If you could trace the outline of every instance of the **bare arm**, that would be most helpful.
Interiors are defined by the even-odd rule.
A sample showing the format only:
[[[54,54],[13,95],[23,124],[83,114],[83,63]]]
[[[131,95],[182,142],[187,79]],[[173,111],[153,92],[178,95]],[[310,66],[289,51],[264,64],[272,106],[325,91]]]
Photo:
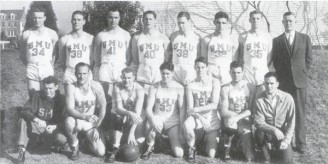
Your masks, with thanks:
[[[28,37],[28,32],[30,31],[25,31],[20,38],[19,45],[20,43],[20,58],[22,62],[26,67],[27,64],[26,50],[27,51],[26,47],[27,45],[26,46],[27,42],[26,44]]]
[[[167,37],[163,35],[162,40],[163,38],[163,42],[164,54],[164,61],[169,61],[170,55],[171,55],[169,49],[170,41]]]
[[[136,35],[131,39],[131,51],[132,61],[137,67],[139,64],[139,57],[137,43],[139,37],[140,36]]]
[[[202,55],[201,50],[201,46],[202,40],[201,35],[200,37],[197,33],[198,38],[197,51],[197,57],[203,56]],[[207,56],[207,55],[206,54],[206,56]]]
[[[93,52],[95,43],[95,37],[91,35],[90,39],[92,40],[92,44],[90,46],[90,56],[89,54],[90,58],[89,61],[90,59],[90,66],[93,71],[94,65],[95,67],[94,56],[94,50]]]
[[[66,68],[66,48],[65,46],[67,45],[65,45],[67,41],[67,37],[65,36],[61,38],[58,43],[58,53],[61,65],[61,66],[63,69],[64,71]]]
[[[92,83],[91,81],[91,87],[93,90],[95,94],[96,98],[96,109],[100,110],[99,111],[99,114],[96,126],[99,127],[101,124],[105,116],[106,112],[106,104],[107,104],[104,92],[102,87],[100,83],[98,82],[93,81]]]
[[[234,61],[238,61],[238,55],[239,55],[238,51],[239,45],[238,38],[237,38],[233,40],[233,50],[232,54],[233,52],[233,56],[232,60]]]
[[[208,52],[208,46],[210,39],[208,37],[210,36],[207,36],[203,38],[201,44],[201,56],[206,57],[204,58],[208,59],[208,54],[207,56]]]
[[[269,53],[267,57],[267,63],[268,69],[269,67],[271,71],[273,66],[272,65],[272,37],[269,33],[268,35],[268,40],[269,38],[268,42],[269,46],[268,44],[268,51]]]
[[[244,50],[244,45],[245,39],[243,35],[244,35],[246,34],[241,34],[239,37],[238,42],[239,40],[238,55],[238,61],[243,63],[244,61],[243,62]]]
[[[169,38],[170,41],[168,47],[167,51],[168,57],[168,61],[172,61],[173,57],[173,51],[172,44],[174,40],[174,33],[172,33]]]
[[[126,37],[126,44],[125,42],[126,46],[126,66],[129,66],[130,65],[132,61],[131,50],[131,38],[130,34],[127,33],[125,37]]]
[[[101,63],[100,64],[101,60],[101,33],[99,33],[96,37],[94,43],[94,48],[93,53],[94,61],[95,63],[94,62],[95,67],[99,67]]]
[[[52,56],[52,65],[54,66],[56,59],[57,61],[58,55],[57,57],[58,53],[57,50],[58,44],[57,46],[58,42],[58,36],[56,32],[54,31],[51,32],[52,39],[52,43],[54,47],[53,53]]]

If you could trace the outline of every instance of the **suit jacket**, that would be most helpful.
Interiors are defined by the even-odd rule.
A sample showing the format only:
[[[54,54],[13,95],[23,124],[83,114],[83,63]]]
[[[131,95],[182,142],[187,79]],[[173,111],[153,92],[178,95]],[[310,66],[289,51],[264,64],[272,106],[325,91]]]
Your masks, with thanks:
[[[295,32],[294,40],[292,46],[289,46],[286,37],[284,33],[273,40],[272,55],[273,64],[275,68],[278,80],[280,84],[280,87],[283,91],[291,87],[295,88],[307,88],[307,81],[309,70],[312,64],[312,46],[310,38],[308,35],[297,32]]]

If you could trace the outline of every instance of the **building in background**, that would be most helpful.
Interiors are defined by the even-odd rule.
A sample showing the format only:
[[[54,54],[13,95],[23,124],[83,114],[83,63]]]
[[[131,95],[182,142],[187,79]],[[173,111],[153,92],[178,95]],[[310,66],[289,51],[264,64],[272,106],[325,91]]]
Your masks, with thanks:
[[[2,41],[5,37],[6,39],[6,40],[11,38],[14,39],[18,39],[18,37],[22,34],[25,24],[25,22],[26,14],[24,6],[22,9],[14,10],[0,10],[0,23],[1,39]]]

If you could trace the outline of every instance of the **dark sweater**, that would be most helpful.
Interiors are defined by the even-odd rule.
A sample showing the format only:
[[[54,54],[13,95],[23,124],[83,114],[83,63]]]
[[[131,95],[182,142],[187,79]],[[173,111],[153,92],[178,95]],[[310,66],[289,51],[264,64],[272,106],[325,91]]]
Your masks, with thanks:
[[[50,124],[55,125],[53,124],[58,124],[63,122],[65,117],[65,96],[60,93],[59,90],[57,90],[54,98],[50,99],[47,98],[43,91],[38,91],[32,90],[30,94],[30,98],[29,99],[25,104],[23,108],[20,113],[22,117],[30,121],[34,121],[32,120],[37,117],[38,118],[47,122],[48,126]]]

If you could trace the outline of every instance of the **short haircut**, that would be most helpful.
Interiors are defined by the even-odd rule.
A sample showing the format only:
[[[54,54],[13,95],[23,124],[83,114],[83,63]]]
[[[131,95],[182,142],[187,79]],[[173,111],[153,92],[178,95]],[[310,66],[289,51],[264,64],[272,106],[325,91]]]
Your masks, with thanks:
[[[207,67],[208,63],[208,62],[206,58],[202,56],[198,57],[197,57],[194,63],[196,66],[197,61],[198,62],[204,63]]]
[[[121,73],[122,75],[127,73],[131,73],[134,74],[134,70],[128,67],[127,67],[125,68],[121,71]]]
[[[226,12],[220,11],[221,12],[217,12],[215,15],[215,20],[220,18],[224,18],[228,20],[229,22],[229,17],[227,13]]]
[[[149,10],[143,13],[143,19],[144,19],[146,15],[151,14],[153,15],[156,20],[157,16],[155,12],[150,10]]]
[[[252,17],[252,15],[259,14],[260,14],[262,18],[263,16],[263,12],[262,12],[259,10],[255,10],[251,12],[250,11],[249,17]]]
[[[177,18],[179,18],[186,17],[188,21],[189,19],[190,21],[190,16],[189,12],[187,12],[181,11],[183,12],[179,12],[177,16]]]
[[[240,68],[238,67],[242,68],[243,71],[243,64],[241,62],[237,61],[232,61],[234,62],[231,62],[230,66],[230,70],[232,70],[234,68]]]
[[[169,62],[165,62],[161,64],[160,69],[160,71],[162,71],[166,69],[170,70],[172,73],[174,70],[174,66],[172,62],[170,60]]]
[[[33,7],[29,10],[33,13],[34,12],[43,12],[45,14],[46,13],[46,9],[42,7],[38,6],[39,7]]]
[[[52,84],[53,82],[54,85],[58,85],[58,79],[54,76],[49,76],[43,79],[43,81],[44,84]]]
[[[120,17],[122,13],[122,12],[119,8],[115,7],[112,7],[108,9],[107,15],[108,17],[109,12],[119,12]]]
[[[289,16],[292,15],[295,17],[297,16],[292,12],[288,11],[289,12],[285,12],[283,15],[283,17]]]
[[[72,17],[75,15],[82,15],[84,20],[86,20],[86,16],[85,12],[84,12],[80,10],[77,10],[72,13]]]
[[[277,78],[277,74],[274,72],[269,72],[265,74],[264,77],[265,79],[270,77],[274,77],[278,82]]]
[[[78,70],[78,68],[83,67],[87,67],[90,72],[91,68],[89,64],[82,62],[78,62],[80,63],[76,64],[75,68],[75,72],[79,71]]]

